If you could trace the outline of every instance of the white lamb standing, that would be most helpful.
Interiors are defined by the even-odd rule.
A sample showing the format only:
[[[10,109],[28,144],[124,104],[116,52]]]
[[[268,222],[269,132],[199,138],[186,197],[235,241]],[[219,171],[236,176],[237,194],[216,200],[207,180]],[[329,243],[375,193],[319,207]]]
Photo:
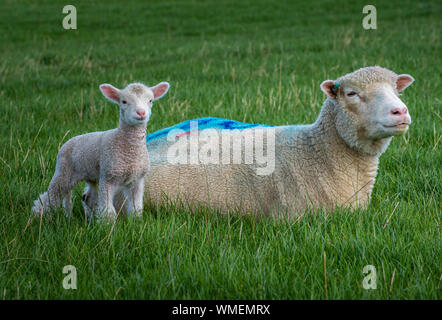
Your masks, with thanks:
[[[334,80],[327,80],[321,83],[320,88],[328,96],[315,123],[307,125],[292,125],[271,127],[275,130],[275,162],[274,171],[268,175],[258,175],[256,170],[257,164],[178,164],[170,163],[165,156],[172,143],[163,138],[155,140],[148,140],[148,147],[150,151],[151,169],[146,177],[146,201],[152,201],[159,204],[165,200],[179,200],[188,206],[196,206],[200,205],[219,209],[223,212],[230,210],[276,216],[285,215],[302,215],[307,208],[364,207],[368,205],[376,177],[380,155],[386,150],[393,136],[403,135],[412,121],[406,107],[399,97],[399,93],[409,86],[414,80],[410,75],[404,74],[398,75],[387,69],[376,66],[363,68]],[[221,150],[220,144],[214,149]],[[214,119],[218,122],[225,119]]]
[[[121,192],[124,196],[124,211],[130,213],[141,214],[143,207],[144,177],[148,171],[149,167],[148,151],[145,143],[146,127],[151,115],[152,102],[165,95],[169,88],[169,83],[163,82],[150,88],[141,83],[130,84],[121,91],[109,84],[100,84],[100,90],[106,98],[120,107],[120,119],[118,128],[106,131],[89,133],[72,138],[63,145],[58,153],[55,173],[51,181],[47,192],[43,193],[34,203],[32,210],[35,214],[42,214],[51,209],[55,209],[61,206],[62,202],[68,217],[72,209],[71,198],[72,189],[79,181],[87,181],[87,186],[83,198],[83,205],[88,216],[95,214],[97,207],[101,218],[115,219],[117,215],[113,200],[116,192]],[[121,211],[121,207],[116,207]]]

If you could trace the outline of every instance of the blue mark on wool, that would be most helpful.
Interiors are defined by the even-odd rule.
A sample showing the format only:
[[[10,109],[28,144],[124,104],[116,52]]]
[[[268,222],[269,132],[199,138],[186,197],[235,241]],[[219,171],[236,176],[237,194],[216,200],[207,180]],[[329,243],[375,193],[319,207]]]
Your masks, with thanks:
[[[150,134],[146,135],[146,144],[154,140],[167,136],[170,131],[176,129],[180,129],[184,131],[190,131],[190,122],[198,122],[198,130],[207,129],[221,129],[225,130],[244,129],[256,127],[274,127],[270,125],[261,124],[245,123],[237,121],[220,118],[210,117],[205,117],[207,118],[202,118],[190,120],[185,121],[173,126],[159,130]]]

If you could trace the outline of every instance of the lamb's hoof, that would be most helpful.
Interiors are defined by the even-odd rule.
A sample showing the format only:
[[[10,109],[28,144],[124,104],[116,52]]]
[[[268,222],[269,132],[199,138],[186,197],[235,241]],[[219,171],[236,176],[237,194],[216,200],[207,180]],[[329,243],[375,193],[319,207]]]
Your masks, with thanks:
[[[138,218],[142,217],[143,212],[142,208],[141,210],[137,210],[131,214],[130,213],[130,217],[134,218]]]
[[[93,210],[93,214],[95,217],[97,222],[99,223],[110,224],[114,223],[117,218],[116,212],[112,211],[114,210],[110,210],[102,209],[103,210],[97,209],[99,210]]]
[[[97,223],[104,224],[104,225],[109,224],[114,224],[116,219],[114,216],[107,216],[97,215],[96,219]]]
[[[44,208],[39,199],[38,199],[34,201],[34,205],[31,210],[32,212],[35,216],[39,216],[44,214]]]
[[[89,221],[91,219],[94,217],[94,210],[89,207],[86,202],[82,201],[82,203],[84,210],[85,215]]]

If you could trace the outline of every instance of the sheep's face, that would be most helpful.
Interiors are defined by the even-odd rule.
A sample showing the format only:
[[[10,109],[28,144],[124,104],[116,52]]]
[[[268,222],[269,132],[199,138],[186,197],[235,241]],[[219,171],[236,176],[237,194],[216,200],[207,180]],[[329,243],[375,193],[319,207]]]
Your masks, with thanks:
[[[100,85],[100,89],[106,98],[115,103],[119,104],[120,108],[120,117],[123,122],[130,125],[146,125],[150,118],[152,105],[154,101],[159,99],[167,93],[169,86],[168,82],[163,82],[153,87],[148,87],[140,83],[129,84],[125,89],[121,90],[107,84]]]
[[[355,128],[359,139],[367,140],[375,140],[382,139],[403,134],[411,123],[411,118],[409,114],[408,109],[399,97],[399,92],[403,90],[411,84],[414,80],[410,75],[401,75],[397,76],[393,74],[392,78],[380,78],[379,81],[372,81],[364,83],[353,78],[347,79],[343,78],[336,81],[327,80],[320,87],[326,90],[328,95],[338,103],[340,115],[338,115],[342,122],[347,122],[349,126]]]

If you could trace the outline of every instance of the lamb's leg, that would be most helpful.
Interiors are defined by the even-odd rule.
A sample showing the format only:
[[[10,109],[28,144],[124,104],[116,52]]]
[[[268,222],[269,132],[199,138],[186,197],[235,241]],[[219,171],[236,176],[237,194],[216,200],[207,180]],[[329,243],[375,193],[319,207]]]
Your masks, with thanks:
[[[126,212],[128,216],[130,216],[134,213],[135,209],[134,202],[133,188],[125,188],[123,192],[124,196],[124,207]]]
[[[100,218],[104,218],[115,219],[116,217],[116,211],[113,205],[113,198],[117,189],[116,186],[102,179],[99,183],[98,192],[98,207]]]
[[[63,201],[63,206],[65,210],[66,217],[69,218],[71,214],[72,210],[72,189],[67,192],[68,193],[64,196]]]
[[[82,196],[82,202],[87,218],[91,218],[94,216],[94,212],[97,210],[98,204],[98,198],[97,185],[93,183],[87,183],[87,185]]]
[[[65,210],[66,217],[69,217],[71,213],[72,207],[71,193],[73,188],[78,181],[71,176],[70,172],[56,172],[49,186],[48,191],[48,196],[49,204],[51,209],[58,209],[62,204]]]
[[[113,204],[114,202],[114,208],[115,208],[118,215],[123,215],[127,214],[127,212],[126,208],[127,208],[126,204],[127,200],[126,193],[124,190],[125,189],[120,189],[115,193]]]
[[[63,178],[59,176],[57,176],[52,179],[50,184],[48,188],[48,195],[49,205],[51,209],[57,209],[61,204],[64,197],[64,195],[67,191],[67,187],[64,184]]]
[[[144,182],[144,178],[140,178],[142,179],[139,179],[138,184],[134,191],[134,195],[135,213],[138,215],[136,216],[141,216],[143,209],[143,203],[144,189],[145,185]]]
[[[143,208],[143,204],[144,184],[144,179],[140,179],[136,182],[135,182],[131,188],[127,190],[126,201],[126,208],[128,215],[132,215],[134,212],[136,216],[141,216]]]
[[[50,209],[49,202],[48,192],[42,193],[44,194],[39,195],[38,199],[34,200],[34,204],[31,210],[32,210],[33,214],[37,215],[41,215],[48,211],[49,207]]]
[[[60,207],[63,200],[64,202],[67,215],[70,213],[71,206],[70,203],[70,196],[72,188],[72,184],[71,177],[67,174],[63,173],[57,170],[53,177],[48,188],[48,191],[40,196],[39,199],[35,200],[32,210],[35,214],[42,214],[46,213],[50,209],[56,209]]]

